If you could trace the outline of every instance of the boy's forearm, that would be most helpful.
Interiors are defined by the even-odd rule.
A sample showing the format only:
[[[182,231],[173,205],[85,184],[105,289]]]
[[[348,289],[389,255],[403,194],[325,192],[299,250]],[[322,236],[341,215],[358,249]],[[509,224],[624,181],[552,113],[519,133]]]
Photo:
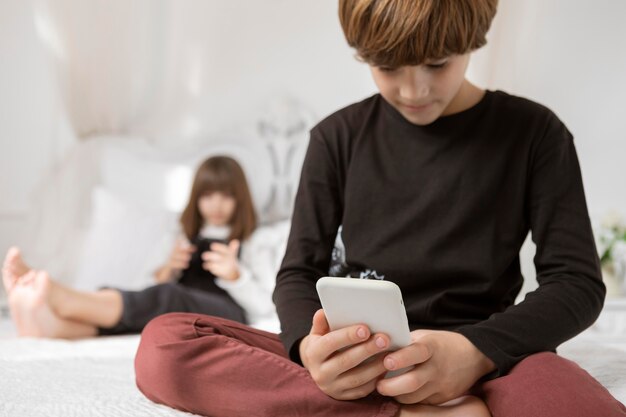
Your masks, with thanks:
[[[545,284],[526,297],[525,301],[502,312],[492,315],[488,320],[472,325],[465,326],[457,331],[472,342],[483,354],[494,362],[497,368],[489,377],[496,377],[506,374],[515,364],[531,354],[546,351],[554,351],[560,344],[577,335],[593,323],[601,311],[604,294],[604,287],[601,281],[590,279],[572,283],[573,278],[560,277],[547,285]]]

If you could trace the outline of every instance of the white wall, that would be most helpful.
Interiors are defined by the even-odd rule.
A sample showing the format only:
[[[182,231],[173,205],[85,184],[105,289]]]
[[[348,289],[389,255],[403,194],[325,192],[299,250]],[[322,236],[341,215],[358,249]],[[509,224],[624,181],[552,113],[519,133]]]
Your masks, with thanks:
[[[589,210],[595,220],[613,209],[626,214],[626,97],[626,2],[609,0],[504,0],[494,23],[488,46],[475,56],[474,78],[485,85],[528,97],[545,104],[557,113],[573,133],[582,167]]]
[[[163,25],[161,44],[166,64],[153,70],[187,83],[192,71],[203,71],[203,82],[192,87],[194,94],[180,105],[180,98],[166,91],[158,118],[161,123],[158,131],[144,127],[147,133],[164,136],[215,130],[243,119],[273,96],[289,93],[309,104],[319,117],[375,92],[367,67],[355,61],[343,38],[336,18],[336,0],[228,0],[174,2],[162,0],[156,15]],[[625,106],[626,82],[625,24],[626,3],[609,0],[502,0],[488,47],[478,53],[470,69],[470,77],[483,85],[531,97],[554,109],[574,133],[582,165],[590,211],[595,219],[611,208],[626,212],[626,195],[622,184],[626,174]],[[73,140],[61,107],[54,77],[35,31],[32,13],[35,0],[0,0],[0,196],[0,253],[4,253],[11,243],[19,243],[23,223],[35,186],[59,160]]]
[[[163,105],[151,126],[159,126],[157,131],[145,129],[146,134],[157,137],[215,129],[223,125],[236,124],[261,107],[272,97],[290,95],[299,98],[321,117],[341,107],[372,94],[376,89],[365,66],[355,60],[352,52],[345,42],[338,22],[336,0],[266,0],[259,2],[244,0],[191,0],[183,4],[171,2],[165,6],[168,38],[162,44],[167,67],[161,69],[165,82],[170,83],[175,80],[187,85],[182,88],[173,88],[157,98]],[[170,125],[164,127],[161,121],[169,119]]]
[[[31,193],[46,171],[67,146],[67,138],[61,138],[63,121],[56,97],[52,76],[46,64],[45,53],[36,36],[32,16],[32,1],[2,0],[0,4],[0,84],[0,250],[3,255],[11,243],[21,241],[20,236],[23,223],[28,213]]]

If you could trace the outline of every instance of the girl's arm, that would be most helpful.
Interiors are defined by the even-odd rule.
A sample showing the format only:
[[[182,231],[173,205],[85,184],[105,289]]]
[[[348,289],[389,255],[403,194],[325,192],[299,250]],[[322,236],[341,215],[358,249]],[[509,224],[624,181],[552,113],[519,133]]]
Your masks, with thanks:
[[[241,252],[241,258],[237,263],[238,275],[236,279],[227,279],[217,274],[216,284],[227,292],[247,313],[250,319],[272,316],[275,312],[275,308],[271,298],[278,266],[276,259],[275,248],[263,241],[263,237],[256,232],[249,240],[244,243]]]
[[[157,269],[154,273],[154,278],[156,283],[160,284],[169,282],[174,281],[179,274],[181,270],[176,270],[172,268],[167,264]]]

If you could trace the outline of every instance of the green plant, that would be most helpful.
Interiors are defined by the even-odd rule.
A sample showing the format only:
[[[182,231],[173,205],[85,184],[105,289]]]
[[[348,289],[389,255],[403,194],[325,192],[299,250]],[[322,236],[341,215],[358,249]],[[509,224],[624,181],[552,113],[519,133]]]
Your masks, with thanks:
[[[626,245],[626,225],[620,215],[615,213],[610,213],[603,219],[599,233],[599,249],[600,259],[602,266],[612,266],[615,259],[614,249],[618,246]]]

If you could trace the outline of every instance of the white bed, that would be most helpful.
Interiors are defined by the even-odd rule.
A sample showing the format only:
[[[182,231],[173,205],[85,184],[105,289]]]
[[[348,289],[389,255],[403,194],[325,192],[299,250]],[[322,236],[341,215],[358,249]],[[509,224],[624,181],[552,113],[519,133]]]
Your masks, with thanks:
[[[134,382],[133,358],[139,341],[139,336],[125,336],[105,337],[75,341],[19,339],[12,336],[13,330],[9,321],[4,319],[0,325],[0,416],[13,417],[40,416],[55,417],[122,416],[135,417],[181,416],[189,414],[152,403],[141,394]],[[596,378],[621,402],[626,402],[626,343],[607,345],[592,342],[581,337],[564,344],[559,350],[560,354],[575,361]]]
[[[78,341],[46,340],[9,338],[0,340],[0,416],[15,417],[56,416],[60,417],[81,416],[126,416],[149,417],[190,415],[170,408],[155,404],[144,397],[136,387],[134,381],[133,359],[139,340],[139,335],[95,338]]]

